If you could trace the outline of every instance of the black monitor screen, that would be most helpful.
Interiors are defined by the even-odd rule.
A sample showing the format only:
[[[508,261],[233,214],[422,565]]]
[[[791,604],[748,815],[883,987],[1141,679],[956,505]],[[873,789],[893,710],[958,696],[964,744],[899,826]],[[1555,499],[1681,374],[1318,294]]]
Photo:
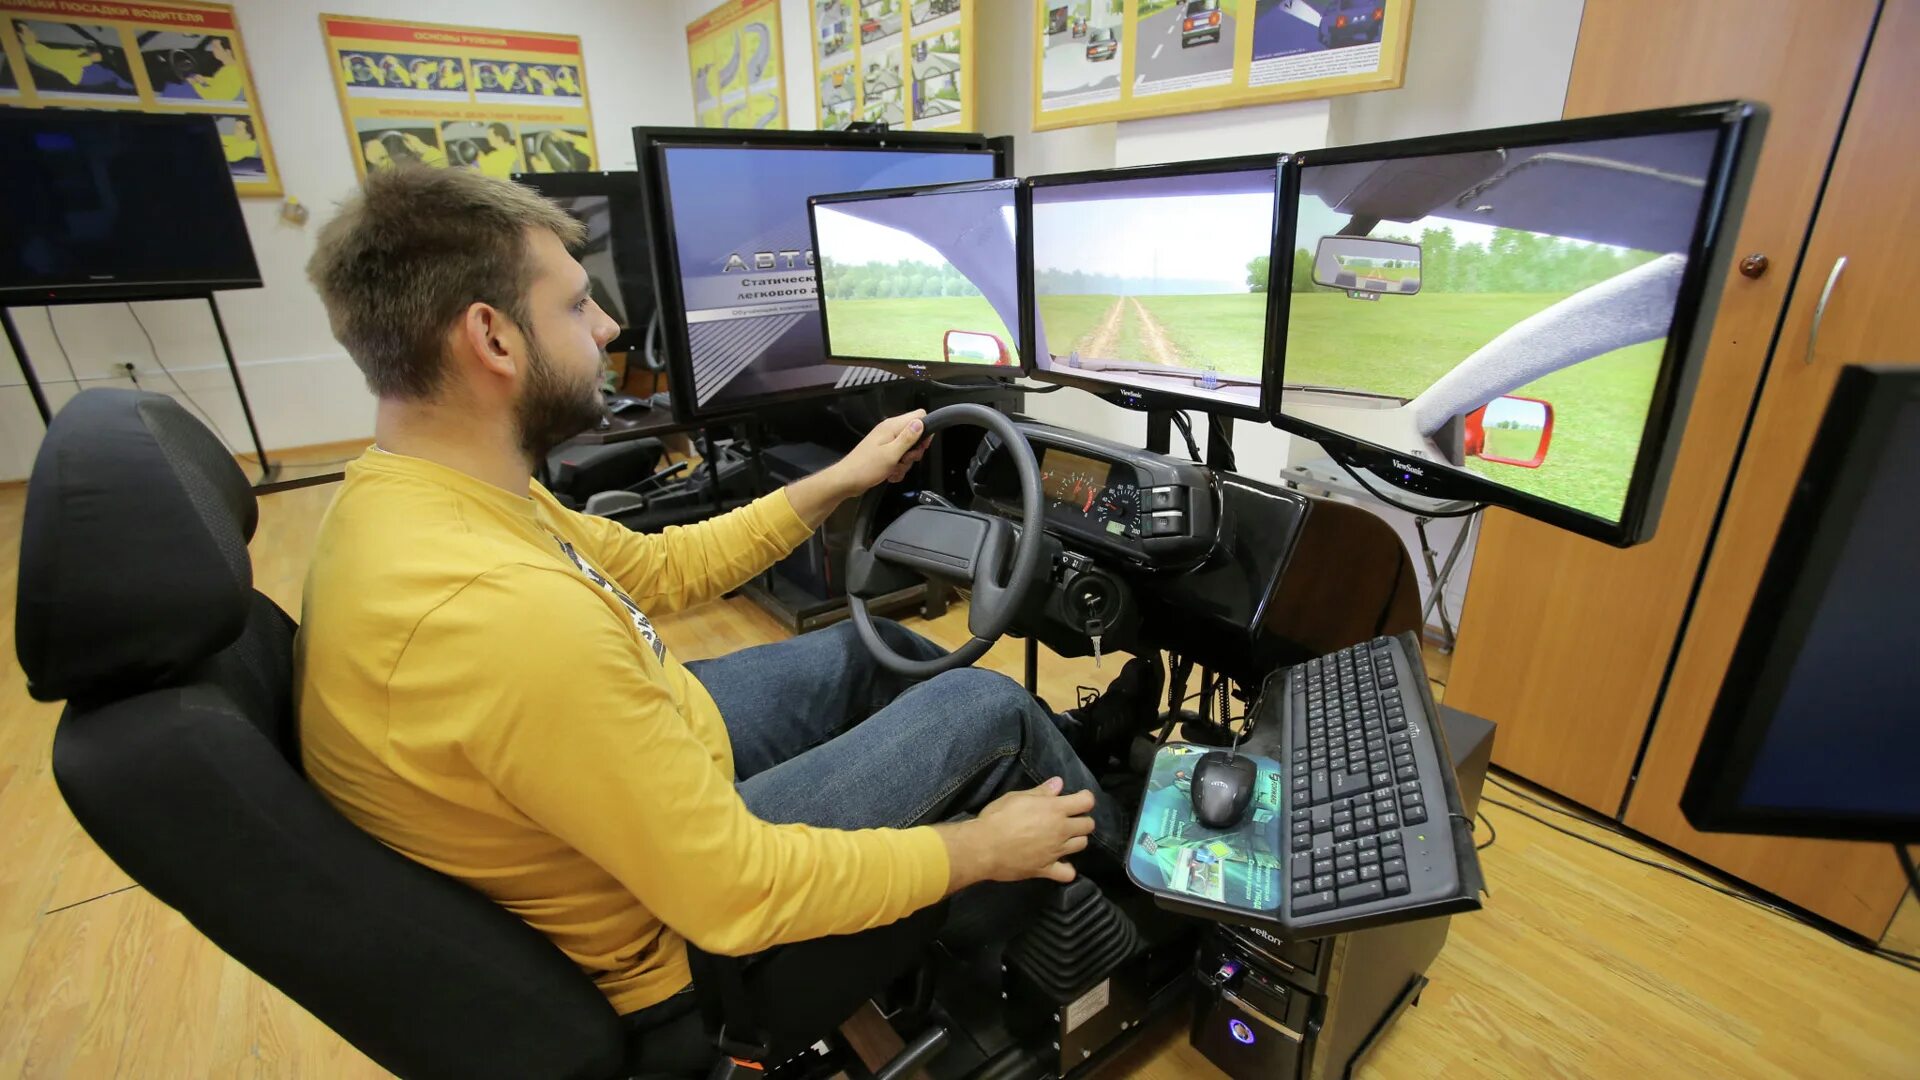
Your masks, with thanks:
[[[1793,601],[1805,605],[1804,635],[1780,641],[1772,661],[1785,667],[1769,730],[1746,780],[1742,802],[1771,810],[1810,810],[1920,818],[1920,784],[1913,775],[1920,758],[1920,666],[1915,663],[1914,613],[1920,609],[1920,562],[1912,547],[1920,532],[1920,502],[1912,479],[1914,463],[1920,462],[1920,399],[1906,403],[1885,440],[1856,463],[1868,480],[1851,520],[1826,525],[1844,533],[1828,573],[1803,579]]]
[[[1913,554],[1920,518],[1913,463],[1920,462],[1920,372],[1854,368],[1843,372],[1758,590],[1682,803],[1698,827],[1859,839],[1920,839],[1920,783],[1914,780],[1914,763],[1920,760],[1920,682],[1914,614],[1920,607],[1920,559]]]
[[[1000,160],[992,151],[790,146],[664,145],[658,151],[671,257],[685,316],[684,354],[689,362],[692,393],[685,410],[706,415],[747,409],[772,399],[864,385],[891,377],[876,369],[829,364],[824,354],[810,238],[807,199],[813,195],[990,179]]]
[[[103,111],[0,109],[0,292],[0,300],[27,304],[52,299],[155,297],[260,285],[260,277],[214,121],[206,116],[156,116]]]
[[[621,327],[621,333],[606,346],[611,353],[642,348],[656,306],[649,267],[648,234],[638,175],[632,172],[569,172],[516,174],[514,180],[543,194],[585,226],[586,238],[574,254],[589,274],[591,294],[597,305]]]
[[[938,365],[1019,370],[1022,363],[1016,180],[817,203],[813,210],[828,352],[835,361],[892,361],[915,373],[938,369]]]
[[[1276,167],[1034,184],[1032,191],[1032,243],[1036,377],[1101,389],[1141,391],[1184,400],[1189,406],[1255,413],[1262,410],[1268,324],[1268,271],[1275,231]]]
[[[1645,496],[1658,454],[1667,432],[1655,403],[1680,363],[1694,312],[1699,310],[1699,271],[1689,276],[1706,219],[1724,211],[1725,159],[1720,128],[1699,123],[1687,130],[1549,142],[1537,128],[1524,144],[1502,144],[1497,133],[1453,137],[1472,149],[1327,162],[1302,154],[1286,328],[1282,426],[1311,437],[1321,432],[1395,456],[1391,467],[1421,478],[1465,476],[1486,485],[1458,497],[1501,503],[1618,542],[1638,515],[1629,495]]]
[[[618,286],[618,276],[614,268],[611,229],[612,213],[606,196],[557,197],[554,201],[586,227],[586,238],[575,256],[589,274],[591,295],[597,305],[624,328],[632,326]]]

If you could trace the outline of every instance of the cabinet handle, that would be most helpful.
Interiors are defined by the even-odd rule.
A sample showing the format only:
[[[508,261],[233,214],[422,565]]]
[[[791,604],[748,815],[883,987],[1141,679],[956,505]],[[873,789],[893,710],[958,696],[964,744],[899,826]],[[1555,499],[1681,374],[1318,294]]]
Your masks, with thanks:
[[[1804,359],[1804,363],[1810,365],[1815,362],[1815,349],[1825,311],[1839,279],[1847,263],[1847,257],[1841,256],[1834,263],[1817,304],[1814,316]]]

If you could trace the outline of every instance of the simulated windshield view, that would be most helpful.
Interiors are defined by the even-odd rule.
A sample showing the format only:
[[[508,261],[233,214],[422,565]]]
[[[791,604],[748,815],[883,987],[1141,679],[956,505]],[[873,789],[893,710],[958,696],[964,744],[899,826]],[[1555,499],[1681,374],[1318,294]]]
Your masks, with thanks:
[[[772,395],[865,384],[890,377],[876,370],[827,364],[822,353],[806,200],[812,195],[990,179],[996,158],[983,152],[745,147],[669,147],[662,151],[666,175],[667,206],[685,305],[695,400],[699,409],[720,409]]]
[[[1122,386],[1255,408],[1259,407],[1276,184],[1274,169],[1170,177],[1037,186],[1032,191],[1034,283],[1037,320],[1036,366]]]
[[[1302,168],[1280,413],[1400,453],[1457,468],[1602,519],[1618,521],[1625,503],[1716,146],[1715,132],[1694,131]]]
[[[1019,367],[1019,301],[1014,184],[989,188],[820,204],[813,208],[830,355],[836,358]]]

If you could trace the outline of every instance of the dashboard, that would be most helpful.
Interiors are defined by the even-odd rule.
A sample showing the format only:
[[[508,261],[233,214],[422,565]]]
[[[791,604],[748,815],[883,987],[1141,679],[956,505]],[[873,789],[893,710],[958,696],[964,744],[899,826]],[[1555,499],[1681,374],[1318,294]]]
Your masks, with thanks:
[[[1212,472],[1202,466],[1079,433],[1029,421],[1019,421],[1039,464],[1047,530],[1081,547],[1120,556],[1142,566],[1184,567],[1204,559],[1214,546],[1218,519],[1218,497]],[[1018,477],[997,439],[982,440],[967,474],[975,496],[1003,512],[1016,513],[1019,500]]]

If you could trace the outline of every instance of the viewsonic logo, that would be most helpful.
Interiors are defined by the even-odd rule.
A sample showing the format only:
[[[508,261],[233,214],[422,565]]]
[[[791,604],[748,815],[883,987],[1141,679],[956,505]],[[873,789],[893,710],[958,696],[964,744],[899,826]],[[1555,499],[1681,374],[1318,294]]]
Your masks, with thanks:
[[[1390,459],[1393,466],[1405,472],[1418,476],[1425,476],[1425,469],[1397,458]]]
[[[812,250],[785,249],[776,251],[750,252],[751,263],[739,253],[730,253],[722,273],[740,272],[769,271],[780,269],[799,269],[803,261],[806,268],[813,268],[815,264],[815,254]]]

